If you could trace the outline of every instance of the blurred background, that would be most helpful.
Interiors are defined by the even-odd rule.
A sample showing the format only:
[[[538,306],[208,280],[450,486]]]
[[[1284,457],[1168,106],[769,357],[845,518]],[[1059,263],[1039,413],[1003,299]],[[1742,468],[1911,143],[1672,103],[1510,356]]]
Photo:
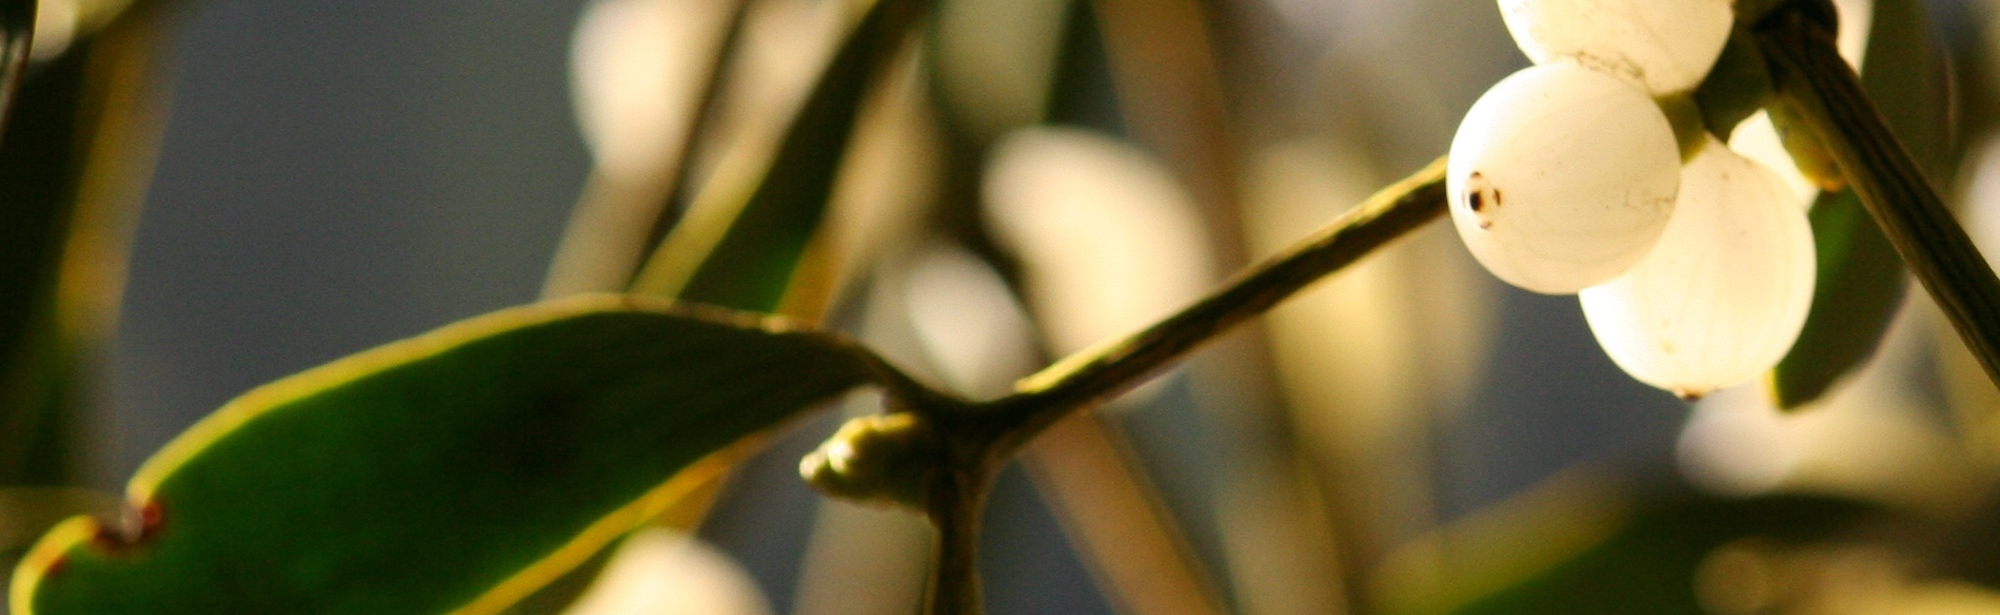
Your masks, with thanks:
[[[1805,410],[1783,415],[1754,383],[1690,404],[1626,378],[1597,348],[1572,298],[1525,294],[1491,279],[1439,223],[1367,259],[1110,407],[1057,428],[1003,477],[989,512],[984,570],[992,613],[1435,613],[1512,595],[1516,612],[1629,612],[1597,601],[1535,611],[1535,591],[1586,601],[1560,566],[1625,538],[1692,549],[1669,564],[1612,552],[1604,570],[1661,580],[1661,599],[1628,587],[1625,606],[1692,604],[1692,612],[1999,612],[2000,532],[1988,495],[2000,462],[2000,402],[1920,292],[1913,292],[1867,364]],[[544,3],[200,0],[174,3],[149,47],[156,74],[158,157],[147,174],[118,316],[79,482],[112,493],[162,443],[239,392],[289,373],[485,311],[605,285],[588,255],[630,251],[651,223],[614,203],[659,200],[663,170],[688,169],[676,195],[697,192],[731,145],[779,128],[854,12],[838,0],[714,0],[598,0]],[[928,26],[870,96],[827,223],[834,280],[811,317],[862,339],[931,382],[984,398],[1049,361],[1168,314],[1250,261],[1275,252],[1446,151],[1460,114],[1491,84],[1524,65],[1492,3],[1451,0],[940,0]],[[731,477],[694,543],[666,539],[649,580],[694,613],[912,613],[921,594],[929,536],[917,516],[823,501],[797,478],[797,461],[849,415],[878,408],[865,394],[788,429]],[[1961,101],[1980,101],[1991,2],[1929,0],[1930,39],[1953,54]],[[1939,180],[1985,246],[2000,246],[2000,151],[1961,130],[1962,172]],[[692,139],[686,135],[717,48],[736,49],[714,120]],[[1842,10],[1866,28],[1866,0]],[[1972,128],[1990,109],[1956,108]],[[678,144],[702,143],[685,162]]]

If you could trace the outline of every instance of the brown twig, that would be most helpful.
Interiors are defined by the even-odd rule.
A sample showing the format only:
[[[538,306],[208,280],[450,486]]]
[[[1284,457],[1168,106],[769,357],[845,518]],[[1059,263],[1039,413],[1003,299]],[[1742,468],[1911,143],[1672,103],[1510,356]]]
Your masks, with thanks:
[[[980,578],[977,568],[981,520],[997,464],[990,463],[976,447],[948,447],[944,454],[948,457],[969,454],[980,456],[978,460],[954,459],[946,462],[957,466],[935,474],[928,493],[927,515],[938,531],[936,550],[937,555],[927,600],[926,612],[932,615],[979,615],[983,607]]]

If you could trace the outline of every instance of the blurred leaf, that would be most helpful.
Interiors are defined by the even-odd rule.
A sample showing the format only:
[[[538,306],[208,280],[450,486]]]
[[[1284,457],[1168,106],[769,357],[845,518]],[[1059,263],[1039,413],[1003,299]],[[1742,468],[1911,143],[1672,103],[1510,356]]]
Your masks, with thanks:
[[[1906,287],[1903,263],[1852,190],[1821,194],[1810,213],[1817,252],[1818,268],[1813,305],[1799,339],[1772,373],[1773,394],[1780,408],[1795,409],[1822,396],[1838,379],[1872,357],[1900,306]]]
[[[64,244],[76,213],[75,184],[85,157],[81,142],[85,130],[81,113],[87,63],[82,54],[70,54],[42,67],[20,91],[0,142],[0,225],[0,482],[15,483],[30,480],[26,460],[51,456],[38,432],[63,410],[63,355],[58,327],[57,285]]]
[[[36,16],[37,0],[0,0],[0,125],[4,125],[13,98],[25,71],[32,46],[32,38]]]
[[[919,0],[876,0],[843,42],[767,162],[753,170],[746,161],[727,160],[634,280],[633,291],[702,303],[767,312],[776,309],[822,219],[869,84],[882,74],[926,3]]]
[[[1788,542],[1816,538],[1854,518],[1860,508],[1844,502],[1802,497],[1772,497],[1746,500],[1699,499],[1666,504],[1637,513],[1604,542],[1525,581],[1448,611],[1460,615],[1493,615],[1565,613],[1596,613],[1704,615],[1696,593],[1696,575],[1701,564],[1718,546],[1754,536]]]
[[[121,505],[121,499],[116,494],[75,487],[36,487],[0,487],[0,560],[11,568],[43,534],[62,521],[77,515],[116,515]]]
[[[1759,21],[1777,9],[1795,5],[1801,5],[1819,19],[1828,20],[1837,19],[1833,3],[1828,0],[1737,0],[1736,5],[1736,12],[1738,23],[1747,24]]]
[[[1821,196],[1811,215],[1820,268],[1811,312],[1798,341],[1773,372],[1773,389],[1780,408],[1793,409],[1819,398],[1839,379],[1872,356],[1900,304],[1906,285],[1900,257],[1851,190]],[[1949,180],[1952,131],[1949,75],[1946,61],[1933,37],[1920,0],[1874,0],[1875,13],[1867,54],[1863,85],[1887,123],[1929,177],[1934,187]]]
[[[1747,29],[1739,25],[1732,32],[1721,54],[1708,75],[1695,92],[1694,97],[1703,114],[1704,125],[1710,133],[1725,137],[1743,120],[1765,106],[1771,95],[1771,83],[1765,62],[1754,38]]]
[[[1824,539],[1860,520],[1869,509],[1849,502],[1804,496],[1771,496],[1748,499],[1726,499],[1686,494],[1634,499],[1629,495],[1610,495],[1603,484],[1570,484],[1541,489],[1528,496],[1447,526],[1425,552],[1432,568],[1417,571],[1407,559],[1386,571],[1383,612],[1404,615],[1451,613],[1461,615],[1542,615],[1552,613],[1597,613],[1702,615],[1695,581],[1701,565],[1717,547],[1748,538],[1767,539],[1781,545]]]
[[[1875,105],[1933,184],[1949,184],[1954,163],[1950,158],[1954,136],[1951,74],[1944,48],[1936,38],[1922,0],[1874,0],[1875,10],[1865,66],[1878,67],[1882,70],[1867,70],[1863,76],[1863,85]]]
[[[153,47],[174,2],[139,2],[66,53],[36,66],[15,97],[12,117],[0,139],[0,484],[62,484],[75,482],[82,456],[73,444],[100,348],[114,326],[132,223],[157,145],[163,102],[160,60]]]
[[[1065,60],[1063,50],[1067,18],[1073,3],[1068,0],[1016,0],[1009,2],[990,2],[979,0],[939,0],[935,24],[927,33],[924,52],[929,59],[930,82],[942,123],[959,137],[975,143],[990,142],[1013,129],[1038,123],[1046,114],[1056,70]]]
[[[807,405],[870,380],[877,363],[866,351],[825,335],[785,330],[781,322],[636,298],[599,294],[497,312],[350,357],[250,391],[181,435],[142,467],[128,487],[129,519],[123,531],[83,516],[63,523],[42,540],[18,569],[12,585],[14,613],[494,613],[577,565],[672,501],[689,481],[713,469],[697,461],[802,411]]]
[[[554,615],[567,612],[574,603],[597,582],[619,547],[630,535],[625,535],[608,543],[582,563],[553,579],[527,596],[501,611],[499,615]]]

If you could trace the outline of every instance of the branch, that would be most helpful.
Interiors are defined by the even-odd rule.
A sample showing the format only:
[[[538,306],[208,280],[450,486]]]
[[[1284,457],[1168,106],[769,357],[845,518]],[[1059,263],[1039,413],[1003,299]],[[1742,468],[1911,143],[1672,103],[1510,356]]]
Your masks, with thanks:
[[[1192,305],[1136,334],[1082,351],[1016,383],[1016,393],[998,400],[970,405],[938,399],[932,393],[893,391],[913,412],[935,426],[943,446],[941,471],[932,472],[925,504],[932,521],[940,529],[939,562],[933,581],[930,614],[969,615],[979,614],[978,579],[975,566],[978,518],[986,487],[995,471],[1028,441],[1064,417],[1112,399],[1225,332],[1265,312],[1314,283],[1446,213],[1445,159],[1440,158],[1420,171],[1380,191],[1333,223],[1283,252],[1238,274],[1220,289]],[[928,403],[915,396],[930,396],[936,402]]]
[[[1443,158],[1384,190],[1296,246],[1237,275],[1220,290],[1141,332],[1074,354],[1017,383],[1015,394],[987,402],[966,402],[928,388],[885,366],[894,420],[844,429],[801,467],[810,482],[831,494],[889,501],[925,510],[940,531],[939,564],[932,580],[930,614],[971,615],[981,612],[976,561],[978,518],[994,471],[1030,440],[1062,418],[1112,399],[1231,328],[1259,315],[1308,286],[1439,217],[1447,210]],[[1773,0],[1754,32],[1767,59],[1777,95],[1819,137],[1892,243],[1943,309],[1992,378],[2000,383],[2000,283],[1874,108],[1832,43],[1831,9],[1825,0]],[[919,453],[934,463],[893,463],[892,458]],[[861,454],[871,447],[885,452]]]
[[[1445,214],[1445,160],[1441,158],[1415,174],[1388,187],[1293,247],[1238,274],[1220,290],[1141,332],[1080,352],[1018,382],[1013,395],[985,402],[968,402],[925,386],[883,361],[874,367],[889,396],[889,415],[856,418],[801,462],[801,473],[807,482],[828,495],[858,501],[900,505],[924,511],[939,531],[938,566],[933,572],[928,613],[935,615],[975,615],[981,611],[976,565],[979,519],[993,475],[1027,442],[1060,419],[1113,398],[1231,328],[1261,314],[1315,282]]]
[[[2000,281],[1867,97],[1857,76],[1837,54],[1829,9],[1820,2],[1794,2],[1762,19],[1754,31],[1768,63],[1779,102],[1788,106],[1823,143],[1862,202],[1896,250],[1943,311],[1992,381],[2000,382]]]
[[[940,473],[940,479],[933,483],[927,515],[938,531],[936,565],[933,570],[926,611],[933,615],[979,615],[982,611],[982,598],[977,565],[981,518],[992,478],[992,469],[966,468],[961,471]]]
[[[1238,274],[1222,288],[1176,314],[1136,334],[1076,353],[1016,383],[1017,394],[989,403],[992,427],[1004,432],[994,435],[1000,456],[1005,457],[1042,430],[1073,411],[1111,400],[1225,331],[1263,313],[1323,277],[1337,271],[1446,213],[1445,160],[1441,157],[1424,169],[1385,188],[1323,229],[1282,252]]]

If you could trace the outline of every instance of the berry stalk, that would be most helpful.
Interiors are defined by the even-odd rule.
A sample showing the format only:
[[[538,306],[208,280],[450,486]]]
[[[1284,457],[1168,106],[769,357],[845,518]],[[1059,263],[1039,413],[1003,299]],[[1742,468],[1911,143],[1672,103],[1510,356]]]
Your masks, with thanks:
[[[1881,227],[1895,249],[1937,303],[1992,380],[2000,383],[2000,281],[1906,150],[1865,95],[1858,77],[1836,52],[1833,25],[1823,17],[1831,12],[1813,2],[1795,2],[1769,15],[1757,25],[1756,34],[1771,71],[1775,93],[1824,144],[1872,217]]]

